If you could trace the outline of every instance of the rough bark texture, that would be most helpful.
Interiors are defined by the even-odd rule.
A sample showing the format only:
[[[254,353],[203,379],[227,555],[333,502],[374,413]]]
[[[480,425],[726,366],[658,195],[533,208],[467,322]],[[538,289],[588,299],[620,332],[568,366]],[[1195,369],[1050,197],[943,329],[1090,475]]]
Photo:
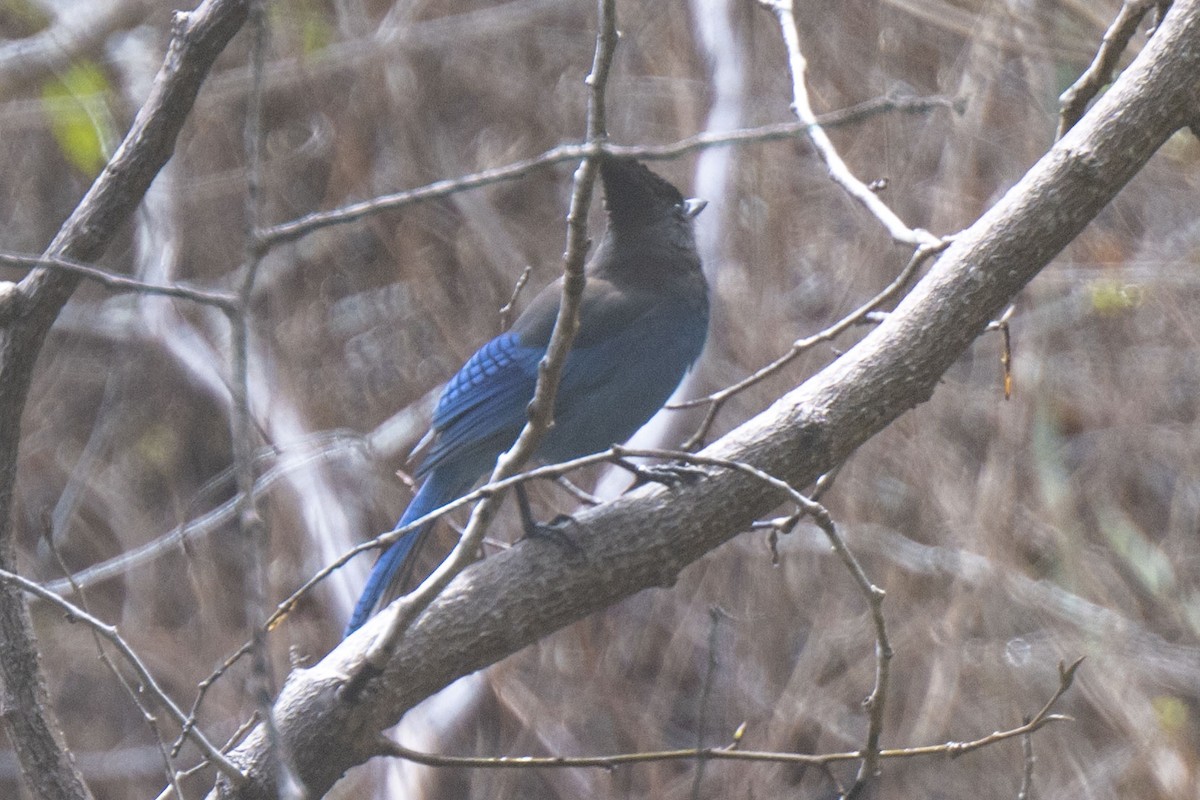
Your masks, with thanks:
[[[1089,114],[994,207],[958,239],[887,321],[839,360],[708,449],[705,454],[749,463],[797,485],[808,484],[906,411],[930,398],[941,376],[1027,282],[1088,224],[1200,103],[1200,0],[1177,1],[1149,45]],[[414,624],[384,672],[351,701],[338,691],[359,667],[362,653],[381,621],[377,617],[315,667],[294,672],[275,705],[279,729],[312,797],[324,794],[344,771],[374,755],[377,734],[397,721],[406,710],[459,677],[494,662],[549,633],[644,588],[669,584],[683,567],[737,533],[781,501],[768,487],[737,471],[716,471],[695,483],[673,488],[647,487],[580,515],[570,532],[580,549],[571,552],[551,541],[530,541],[467,569]],[[252,777],[242,788],[219,784],[213,795],[249,799],[275,796],[262,729],[253,733],[233,754]]]
[[[48,248],[46,254],[85,262],[97,258],[137,207],[155,175],[171,155],[177,137],[210,66],[246,18],[246,0],[213,0],[190,14],[178,16],[176,34],[153,89],[124,142]],[[49,709],[26,600],[18,587],[0,584],[0,705],[7,734],[17,752],[22,773],[32,795],[42,798],[84,798],[90,796],[60,739],[57,725]],[[36,270],[16,285],[7,284],[0,294],[0,567],[16,572],[12,539],[12,506],[20,423],[33,369],[47,332],[80,279],[66,272]]]

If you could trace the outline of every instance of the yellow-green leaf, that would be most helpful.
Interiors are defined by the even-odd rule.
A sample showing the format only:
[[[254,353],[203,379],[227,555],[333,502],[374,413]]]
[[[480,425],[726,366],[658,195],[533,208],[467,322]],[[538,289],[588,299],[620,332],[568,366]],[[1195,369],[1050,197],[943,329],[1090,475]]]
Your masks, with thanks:
[[[42,106],[50,124],[51,131],[67,159],[78,169],[89,177],[95,176],[107,161],[108,115],[106,100],[111,87],[103,71],[93,61],[81,61],[46,82],[42,89]]]

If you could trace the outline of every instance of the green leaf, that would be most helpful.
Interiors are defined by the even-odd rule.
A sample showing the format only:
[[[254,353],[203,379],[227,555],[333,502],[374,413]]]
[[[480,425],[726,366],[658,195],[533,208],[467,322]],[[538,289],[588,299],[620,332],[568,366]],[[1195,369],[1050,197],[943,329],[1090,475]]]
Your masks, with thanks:
[[[109,117],[106,100],[111,87],[105,74],[95,62],[85,60],[72,65],[68,70],[46,81],[42,88],[42,107],[49,120],[51,131],[67,159],[87,177],[94,177],[107,161],[108,153],[105,144],[110,138],[108,127]]]

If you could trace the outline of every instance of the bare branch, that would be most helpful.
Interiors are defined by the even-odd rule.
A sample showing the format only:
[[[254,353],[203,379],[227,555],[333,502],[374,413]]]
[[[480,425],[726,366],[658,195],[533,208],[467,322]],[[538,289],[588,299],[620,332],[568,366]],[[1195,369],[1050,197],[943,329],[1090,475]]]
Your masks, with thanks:
[[[268,734],[281,798],[289,799],[307,796],[291,762],[291,754],[280,738],[271,710],[275,697],[266,639],[267,574],[266,565],[269,554],[269,530],[255,503],[253,453],[255,434],[249,398],[249,315],[256,281],[265,251],[260,245],[257,233],[261,216],[264,63],[268,37],[266,11],[262,0],[250,0],[251,64],[251,83],[243,132],[243,141],[247,167],[247,187],[244,209],[246,230],[245,263],[236,306],[227,314],[231,328],[232,358],[230,430],[237,492],[235,504],[240,542],[246,565],[243,600],[250,629],[251,689],[260,719]]]
[[[806,127],[808,135],[820,158],[825,164],[832,179],[879,220],[892,238],[899,243],[916,247],[923,246],[930,247],[938,245],[939,240],[927,231],[910,228],[872,190],[853,175],[820,125],[809,101],[805,79],[807,64],[800,47],[792,0],[761,0],[762,4],[776,15],[788,53],[788,59],[792,77],[793,111]]]
[[[267,228],[260,233],[263,246],[270,247],[294,240],[325,227],[357,221],[376,214],[525,176],[536,169],[579,160],[597,151],[652,160],[674,158],[697,150],[720,146],[794,139],[806,133],[812,124],[805,122],[787,122],[719,133],[703,133],[664,145],[624,146],[607,143],[560,145],[533,157],[457,178],[437,181],[422,187],[379,196],[331,210],[316,212]],[[961,101],[936,96],[927,98],[884,97],[817,117],[817,122],[827,126],[842,126],[857,123],[869,117],[885,112],[926,113],[935,109],[957,110],[962,107]]]
[[[507,768],[594,768],[610,770],[623,765],[685,760],[716,760],[825,766],[836,763],[866,759],[866,752],[861,750],[823,754],[811,754],[742,750],[736,748],[741,736],[736,734],[731,745],[721,748],[699,748],[586,757],[530,757],[526,756],[474,757],[433,755],[410,749],[389,740],[381,741],[381,747],[387,755],[434,767]],[[1053,722],[1071,721],[1070,717],[1048,712],[1070,687],[1074,668],[1064,681],[1060,671],[1060,686],[1040,712],[1017,727],[994,732],[974,740],[945,742],[939,744],[879,750],[878,759],[903,759],[942,756],[955,757],[1016,738],[1027,737]]]
[[[1016,800],[1033,800],[1033,770],[1035,761],[1032,748],[1032,734],[1025,734],[1022,738],[1023,761],[1022,782]]]
[[[1121,57],[1145,15],[1162,4],[1159,0],[1126,0],[1111,25],[1102,37],[1101,44],[1092,62],[1084,72],[1060,97],[1060,119],[1055,139],[1061,139],[1080,119],[1089,103],[1106,83],[1110,81]]]
[[[707,435],[721,408],[730,398],[776,373],[804,352],[821,343],[831,341],[852,327],[868,320],[873,313],[896,296],[907,286],[922,264],[932,256],[948,247],[952,239],[947,238],[934,245],[918,247],[913,256],[905,267],[889,285],[857,309],[825,329],[813,335],[796,340],[786,352],[774,361],[760,368],[742,380],[705,397],[671,404],[668,408],[683,409],[704,405],[708,406],[705,417],[696,431],[683,445],[683,449],[690,450],[699,446]]]
[[[178,298],[228,311],[234,307],[236,299],[233,295],[193,288],[183,284],[161,285],[148,283],[101,269],[93,266],[59,258],[0,253],[0,266],[19,268],[43,268],[53,270],[62,270],[94,282],[111,290]]]
[[[532,265],[527,265],[515,283],[512,293],[508,301],[499,309],[500,327],[501,332],[508,330],[511,324],[512,313],[520,294],[525,287],[533,271]]]
[[[70,621],[81,621],[115,647],[132,667],[148,692],[165,707],[181,726],[187,721],[182,711],[159,685],[143,661],[119,633],[117,628],[98,619],[79,606],[71,603],[38,584],[12,572],[0,569],[0,582],[17,587],[62,609]],[[188,736],[222,772],[234,783],[240,784],[245,776],[200,732],[193,725]]]
[[[105,41],[114,31],[127,29],[139,24],[156,4],[151,0],[95,0],[87,3],[75,3],[56,18],[50,26],[29,37],[5,43],[0,49],[0,97],[10,97],[31,84],[63,70],[86,54],[100,51]]]
[[[709,630],[706,668],[698,701],[696,733],[696,748],[698,752],[705,750],[704,738],[705,740],[708,706],[710,701],[713,679],[719,664],[717,654],[719,623],[726,613],[716,605],[709,609],[710,626]],[[704,758],[699,758],[695,769],[692,786],[692,800],[699,800],[706,762]]]
[[[176,753],[169,753],[159,730],[157,719],[144,702],[140,687],[135,688],[117,667],[104,646],[103,638],[94,627],[90,631],[99,658],[111,675],[125,691],[134,705],[142,715],[155,741],[155,746],[159,753],[169,785],[179,797],[183,796],[178,784],[177,771],[171,761]],[[69,571],[60,551],[54,544],[53,530],[49,530],[44,538],[59,568],[69,576]],[[76,593],[79,597],[79,607],[90,616],[91,611],[85,594],[76,587]]]

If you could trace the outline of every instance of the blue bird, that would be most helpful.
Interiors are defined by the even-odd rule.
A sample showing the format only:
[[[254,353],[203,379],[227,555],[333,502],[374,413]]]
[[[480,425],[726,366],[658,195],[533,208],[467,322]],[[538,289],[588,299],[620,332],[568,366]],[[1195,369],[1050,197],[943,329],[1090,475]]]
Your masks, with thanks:
[[[627,440],[662,407],[703,350],[708,328],[708,290],[695,244],[692,221],[705,205],[703,200],[685,199],[675,187],[634,159],[604,155],[599,164],[609,224],[597,250],[588,265],[577,334],[561,374],[553,425],[540,442],[537,459],[551,463],[591,454]],[[538,364],[545,354],[561,300],[561,279],[542,290],[509,330],[482,346],[447,384],[432,417],[432,443],[415,475],[424,481],[397,524],[398,528],[464,495],[514,442],[527,420],[526,408],[534,393]],[[433,525],[426,525],[392,544],[377,560],[349,621],[345,636],[356,630],[375,612],[400,594],[408,569]]]

